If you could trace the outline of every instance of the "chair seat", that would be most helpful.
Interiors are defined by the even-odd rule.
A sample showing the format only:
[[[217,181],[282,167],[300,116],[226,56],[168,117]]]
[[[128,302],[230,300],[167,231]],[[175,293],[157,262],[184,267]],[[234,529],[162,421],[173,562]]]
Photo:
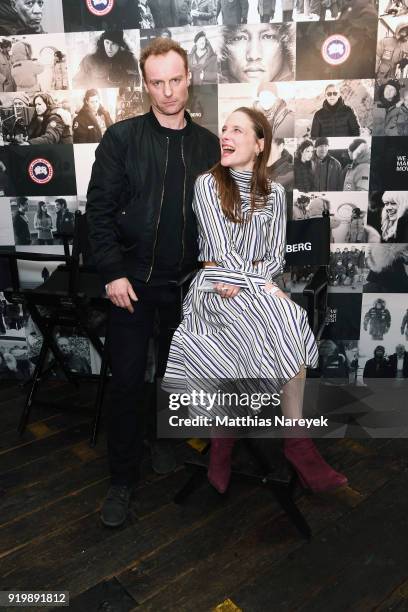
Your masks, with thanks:
[[[69,295],[67,290],[69,278],[69,269],[65,266],[59,266],[42,285],[32,290],[32,293],[39,295],[43,294],[46,295],[54,294],[59,295]],[[78,277],[78,281],[77,288],[78,294],[82,294],[86,295],[87,300],[100,300],[104,299],[105,290],[101,279],[97,273],[93,272],[88,272],[80,270]]]

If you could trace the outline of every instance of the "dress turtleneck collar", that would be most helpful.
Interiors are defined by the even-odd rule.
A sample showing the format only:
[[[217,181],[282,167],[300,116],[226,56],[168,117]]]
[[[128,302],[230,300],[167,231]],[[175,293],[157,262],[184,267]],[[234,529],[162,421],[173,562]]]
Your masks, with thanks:
[[[250,183],[253,174],[252,170],[241,170],[239,171],[232,168],[230,168],[230,173],[232,177],[236,180],[240,182],[246,182]]]

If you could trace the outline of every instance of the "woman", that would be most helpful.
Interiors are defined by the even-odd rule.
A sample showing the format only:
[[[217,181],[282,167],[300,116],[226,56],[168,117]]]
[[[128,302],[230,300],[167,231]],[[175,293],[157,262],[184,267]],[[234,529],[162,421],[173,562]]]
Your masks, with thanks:
[[[230,115],[222,129],[221,144],[221,161],[208,172],[197,179],[193,207],[198,220],[200,258],[204,266],[192,283],[184,304],[184,318],[173,337],[163,385],[166,390],[197,390],[197,381],[224,386],[245,386],[248,380],[282,389],[281,408],[286,417],[301,417],[305,366],[318,364],[317,347],[304,310],[287,298],[274,282],[274,278],[283,271],[285,246],[286,214],[285,192],[282,186],[268,180],[266,167],[270,152],[272,134],[269,124],[263,114],[253,109],[242,107]],[[314,490],[324,490],[345,484],[346,478],[333,470],[324,461],[310,439],[301,438],[297,429],[297,438],[285,438],[285,455],[294,466],[304,484]],[[224,492],[228,486],[231,470],[231,455],[234,442],[233,438],[212,438],[208,478],[218,492]],[[209,416],[208,406],[194,405],[195,412]],[[225,414],[224,406],[214,406],[211,415]],[[239,413],[246,407],[238,406]]]
[[[48,212],[46,203],[43,201],[39,201],[37,211],[34,217],[34,229],[38,231],[38,245],[53,245],[52,223],[52,219]]]
[[[98,39],[95,52],[87,55],[83,58],[80,64],[79,71],[73,80],[74,88],[105,87],[123,87],[135,85],[139,85],[140,78],[136,59],[132,53],[124,39],[122,31],[105,31]]]
[[[11,56],[12,67],[11,71],[12,77],[16,85],[16,91],[33,92],[40,91],[40,87],[37,76],[44,71],[44,66],[38,63],[37,59],[32,59],[32,48],[29,43],[22,41],[14,43],[12,47]]]
[[[71,126],[66,123],[67,114],[61,109],[57,107],[52,97],[48,94],[44,93],[40,93],[35,96],[33,100],[35,111],[33,116],[28,126],[28,144],[71,144],[73,141],[71,130]]]
[[[306,139],[299,145],[295,153],[294,169],[295,183],[295,188],[303,192],[309,192],[314,190],[315,186],[314,166],[312,161],[314,150],[312,141]]]
[[[389,243],[408,243],[408,193],[396,191],[385,191],[382,197],[384,205],[381,214],[381,228],[382,242]]]

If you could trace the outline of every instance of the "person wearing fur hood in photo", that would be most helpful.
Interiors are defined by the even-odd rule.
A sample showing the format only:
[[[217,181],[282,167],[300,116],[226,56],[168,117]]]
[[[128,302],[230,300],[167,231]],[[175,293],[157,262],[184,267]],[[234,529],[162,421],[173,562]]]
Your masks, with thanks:
[[[366,141],[360,138],[355,138],[349,146],[348,151],[351,162],[344,170],[344,180],[343,191],[368,191],[370,170],[370,149]]]
[[[391,79],[381,85],[378,91],[378,102],[374,111],[374,117],[373,134],[377,136],[394,136],[398,135],[397,126],[397,122],[398,110],[400,102],[400,85],[399,80]]]
[[[383,245],[379,244],[372,244],[367,247],[366,262],[369,270],[364,287],[364,292],[377,293],[404,293],[408,292],[408,244]]]
[[[273,137],[278,138],[293,137],[294,131],[295,116],[293,111],[289,109],[285,100],[279,97],[278,91],[276,83],[265,82],[258,85],[257,97],[254,106],[255,109],[261,111],[266,117],[272,129]]]
[[[218,69],[217,64],[217,57],[210,42],[207,38],[206,33],[203,31],[198,32],[194,38],[194,45],[188,56],[189,67],[192,75],[192,85],[197,85],[213,83],[217,83],[217,73]]]
[[[408,192],[397,192],[387,191],[382,196],[382,201],[384,205],[381,212],[381,228],[382,242],[408,243]]]
[[[38,82],[37,76],[44,71],[44,66],[38,63],[37,59],[32,59],[32,49],[30,44],[22,41],[13,44],[11,54],[11,58],[12,64],[11,73],[16,85],[16,90],[18,91],[33,92],[40,91],[40,86]]]

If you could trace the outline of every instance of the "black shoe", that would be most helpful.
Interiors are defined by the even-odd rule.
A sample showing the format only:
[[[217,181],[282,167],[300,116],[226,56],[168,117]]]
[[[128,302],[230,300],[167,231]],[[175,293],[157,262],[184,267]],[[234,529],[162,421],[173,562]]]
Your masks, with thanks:
[[[125,485],[112,485],[109,489],[101,509],[101,513],[100,515],[102,523],[106,526],[113,527],[117,527],[121,525],[125,522],[128,513],[129,505],[133,489],[131,486]]]
[[[158,474],[163,475],[174,471],[177,466],[177,462],[173,448],[166,440],[156,440],[150,442],[150,446],[152,466],[153,470]]]

